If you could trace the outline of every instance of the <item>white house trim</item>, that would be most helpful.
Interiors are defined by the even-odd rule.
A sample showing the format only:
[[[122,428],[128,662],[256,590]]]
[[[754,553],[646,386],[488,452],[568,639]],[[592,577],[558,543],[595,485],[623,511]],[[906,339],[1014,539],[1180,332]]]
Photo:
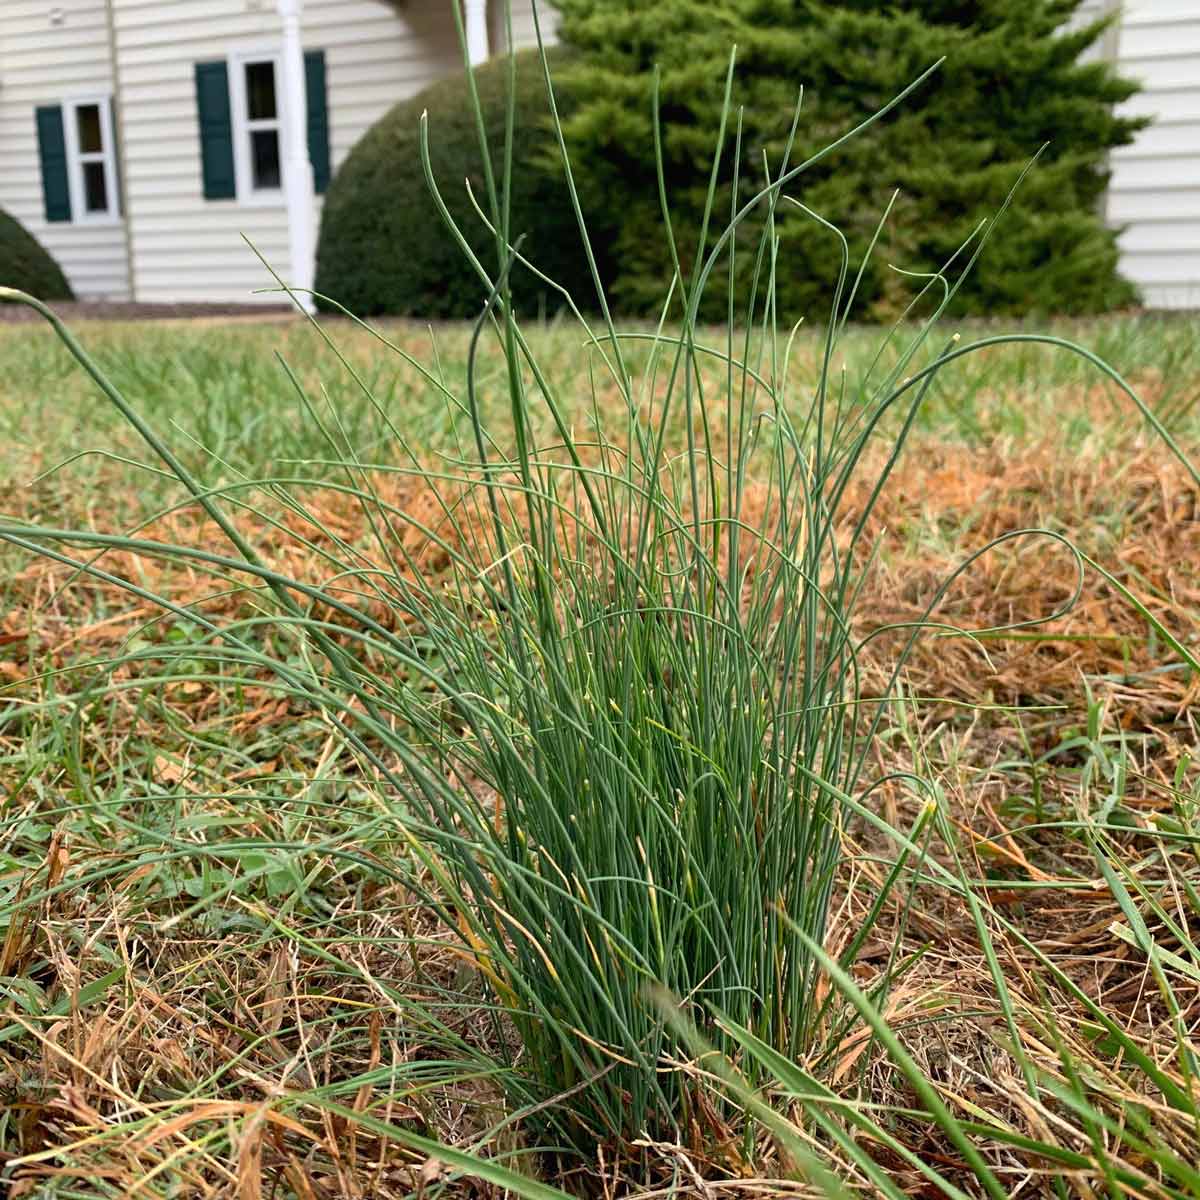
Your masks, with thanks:
[[[316,222],[314,176],[307,143],[307,109],[304,59],[301,35],[301,14],[304,0],[278,0],[278,10],[283,23],[282,82],[283,104],[281,134],[282,179],[288,214],[291,285],[305,293],[300,296],[302,304],[311,311],[314,305],[307,291],[312,287],[315,272]],[[277,74],[277,102],[280,95],[279,80]]]
[[[469,62],[473,67],[485,62],[490,56],[487,4],[487,0],[463,0],[465,31]]]

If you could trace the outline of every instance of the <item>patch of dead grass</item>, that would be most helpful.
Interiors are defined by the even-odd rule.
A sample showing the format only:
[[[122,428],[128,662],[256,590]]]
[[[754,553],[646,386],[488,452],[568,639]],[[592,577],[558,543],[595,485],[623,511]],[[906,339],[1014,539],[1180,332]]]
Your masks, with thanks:
[[[26,1034],[0,1046],[0,1084],[14,1120],[4,1155],[22,1160],[7,1194],[28,1195],[51,1178],[152,1196],[169,1179],[194,1196],[400,1197],[433,1185],[443,1169],[352,1120],[281,1103],[291,1090],[324,1087],[419,1053],[389,996],[417,978],[404,944],[421,922],[421,984],[461,969],[408,894],[343,895],[327,929],[310,930],[322,953],[300,938],[274,943],[152,922],[129,901],[143,867],[135,860],[103,885],[52,890],[103,860],[119,866],[122,848],[51,843],[22,886],[51,894],[9,928],[0,975],[34,974],[39,987],[69,1004],[55,1020],[22,1020]],[[899,469],[867,529],[880,554],[860,607],[864,628],[917,620],[939,585],[969,554],[1015,529],[1060,529],[1110,569],[1183,641],[1195,642],[1200,611],[1200,496],[1187,474],[1157,450],[1118,448],[1067,458],[1051,439],[1028,448],[999,442],[984,450],[921,441]],[[989,900],[1160,1060],[1171,1044],[1167,1020],[1140,954],[1111,931],[1121,914],[1080,841],[1030,830],[1029,775],[1003,765],[1024,752],[1011,721],[978,710],[964,726],[952,705],[927,704],[908,739],[941,762],[950,820],[977,878],[990,878]],[[1032,750],[1040,754],[1083,716],[1085,678],[1115,727],[1147,737],[1124,802],[1132,827],[1122,845],[1131,870],[1149,872],[1155,860],[1143,837],[1172,805],[1166,788],[1178,757],[1198,743],[1190,711],[1198,682],[1171,670],[1135,612],[1101,580],[1087,573],[1075,608],[1034,633],[986,639],[922,635],[905,674],[913,693],[963,703],[1062,706],[1039,725]],[[960,1113],[1000,1113],[1015,1131],[1085,1150],[1077,1127],[1028,1099],[974,926],[961,905],[925,887],[901,925],[899,908],[883,921],[857,966],[864,985],[884,968],[894,944],[919,957],[888,999],[888,1015],[922,1069]],[[153,613],[104,583],[69,580],[66,567],[30,562],[8,581],[9,608],[0,622],[0,678],[18,699],[44,670],[111,653]],[[938,614],[963,629],[984,629],[1040,618],[1062,606],[1076,587],[1075,561],[1060,546],[1035,538],[1005,542],[956,582]],[[1086,1014],[1046,983],[1027,950],[997,927],[994,943],[1020,1019],[1023,1052],[1042,1072],[1065,1083],[1056,1035],[1093,1066],[1118,1114],[1123,1104],[1155,1102],[1133,1090],[1128,1073],[1096,1054]],[[380,566],[354,498],[316,489],[306,496],[312,517],[281,511],[279,530],[243,518],[269,565],[302,579],[328,577],[321,549],[357,547],[365,565]],[[349,1108],[465,1145],[475,1131],[486,1086],[386,1099],[366,1083],[345,1100]],[[763,1142],[748,1176],[689,1147],[646,1146],[660,1176],[680,1179],[675,1196],[804,1194],[803,1187],[760,1177],[779,1157]],[[109,551],[104,568],[215,616],[244,611],[250,593],[233,588],[217,596],[203,569]],[[416,569],[435,575],[449,560],[416,526],[437,528],[454,541],[437,496],[413,477],[386,474],[374,482],[382,498],[418,521],[396,532]],[[852,1031],[839,1048],[830,1077],[850,1095],[861,1080],[874,1101],[906,1108],[912,1101],[862,1032]],[[862,899],[882,880],[869,837],[853,828],[834,944],[863,919]],[[1049,1165],[998,1144],[987,1155],[1015,1196],[1051,1195]],[[901,1118],[897,1136],[972,1191],[968,1171],[926,1124]],[[243,740],[296,716],[264,681],[235,719]],[[595,1195],[666,1195],[643,1175],[635,1188],[624,1164],[599,1159],[580,1186]],[[1061,818],[1085,804],[1074,777],[1047,770],[1039,806]],[[180,684],[169,696],[177,715],[204,727],[219,700],[210,687]],[[101,941],[115,949],[126,973],[91,1006],[68,1003],[112,967],[88,951]],[[210,545],[195,515],[182,511],[144,531],[161,541]],[[894,787],[878,794],[888,820],[903,825],[919,801]],[[923,1196],[926,1183],[880,1148],[880,1159],[907,1193]],[[896,638],[871,643],[867,675],[882,685]],[[903,740],[880,750],[880,774],[909,762]],[[131,737],[140,718],[129,708],[104,735]],[[1189,1132],[1177,1116],[1159,1113],[1166,1135],[1184,1145]],[[1200,1020],[1200,987],[1182,994],[1185,1022]],[[165,762],[162,782],[186,789],[187,773]],[[487,542],[481,519],[468,519],[465,536]],[[394,612],[380,597],[366,606],[380,620]],[[356,970],[331,972],[328,955],[343,956]],[[1064,885],[1039,892],[1012,885],[1030,881]],[[1071,1194],[1090,1195],[1091,1181],[1069,1181]],[[861,488],[849,496],[850,517],[867,497]],[[455,1194],[489,1194],[466,1183]]]

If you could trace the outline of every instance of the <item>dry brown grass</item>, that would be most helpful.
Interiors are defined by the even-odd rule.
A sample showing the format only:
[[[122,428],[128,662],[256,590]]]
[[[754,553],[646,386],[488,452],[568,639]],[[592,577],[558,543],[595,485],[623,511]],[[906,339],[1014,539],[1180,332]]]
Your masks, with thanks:
[[[374,1118],[466,1146],[496,1100],[483,1080],[386,1095],[367,1083],[338,1098],[344,1112],[280,1103],[289,1093],[329,1087],[430,1052],[397,997],[463,971],[426,909],[400,884],[360,886],[351,871],[331,876],[329,915],[297,930],[262,901],[235,896],[230,906],[259,904],[279,938],[162,920],[139,886],[157,871],[143,843],[113,844],[52,834],[43,858],[16,869],[27,902],[0,947],[0,976],[29,979],[62,1010],[36,1017],[11,1008],[4,1021],[24,1031],[0,1043],[0,1086],[7,1112],[1,1161],[14,1162],[7,1195],[34,1196],[51,1180],[84,1195],[321,1198],[423,1195],[444,1175],[441,1164],[382,1135]],[[1170,790],[1177,762],[1199,744],[1192,709],[1198,682],[1166,665],[1143,620],[1099,578],[1085,573],[1078,601],[1065,616],[1021,635],[921,637],[905,678],[913,694],[940,699],[892,722],[877,751],[881,774],[911,765],[933,769],[946,791],[948,819],[991,904],[1169,1069],[1170,1023],[1142,956],[1113,930],[1122,914],[1082,839],[1040,828],[1090,808],[1070,752],[1039,769],[1028,766],[1086,723],[1085,680],[1111,729],[1139,738],[1122,804],[1130,833],[1118,841],[1130,870],[1154,881],[1163,865],[1144,838],[1175,805]],[[916,621],[941,581],[970,553],[1014,529],[1061,529],[1118,576],[1183,642],[1195,643],[1200,610],[1200,497],[1192,480],[1159,449],[1113,441],[1067,457],[1053,438],[1031,445],[998,440],[982,450],[928,438],[914,444],[868,529],[880,555],[860,610],[873,625]],[[910,909],[893,906],[856,966],[864,986],[886,969],[894,947],[914,959],[889,996],[885,1012],[924,1071],[961,1115],[998,1114],[1016,1131],[1081,1151],[1087,1140],[1071,1115],[1030,1101],[1002,1020],[977,927],[960,902],[925,884]],[[68,582],[67,568],[34,561],[12,576],[0,629],[0,678],[18,702],[44,696],[43,673],[113,653],[153,612],[97,580]],[[225,796],[169,749],[154,758],[153,774],[187,816],[250,817],[254,836],[285,836],[251,788],[265,783],[285,792],[305,770],[319,774],[329,743],[289,747],[290,729],[303,715],[263,681],[227,715],[217,688],[171,683],[162,693],[173,719],[201,730],[225,720],[241,743],[275,747],[227,779]],[[1150,1108],[1184,1156],[1194,1131],[1094,1051],[1095,1029],[1073,997],[1048,983],[1029,947],[993,922],[994,948],[1010,987],[1025,1058],[1065,1086],[1062,1046],[1090,1067],[1116,1115],[1132,1102]],[[719,1153],[710,1135],[684,1146],[649,1145],[642,1169],[603,1157],[564,1183],[594,1195],[801,1196],[807,1189],[763,1174],[788,1167],[767,1139],[750,1155],[733,1130]],[[952,587],[940,618],[968,631],[1038,619],[1062,606],[1076,589],[1076,562],[1060,545],[1030,536],[986,554]],[[371,557],[361,512],[352,497],[315,489],[306,498],[312,517],[281,513],[281,530],[246,522],[267,562],[300,579],[328,576],[318,548],[331,535]],[[180,603],[225,616],[248,611],[253,595],[237,588],[215,597],[209,572],[116,550],[103,556],[106,569]],[[849,1096],[860,1083],[877,1104],[913,1104],[870,1038],[849,1029],[826,1076]],[[882,873],[879,836],[853,825],[833,945],[848,939]],[[986,1153],[1013,1196],[1049,1196],[1055,1176],[1076,1196],[1098,1195],[1096,1179],[993,1144]],[[124,742],[162,740],[138,706],[121,700],[83,737],[89,753],[115,761]],[[899,1119],[896,1136],[975,1195],[968,1169],[926,1121]],[[419,479],[387,474],[376,481],[382,500],[434,527],[441,503]],[[208,530],[188,510],[153,524],[142,535],[174,543],[212,546]],[[9,813],[47,806],[47,792],[6,768]],[[907,825],[921,802],[898,787],[884,787],[878,797],[889,823]],[[401,536],[423,572],[444,570],[447,555],[410,527]],[[925,1180],[877,1147],[900,1187],[913,1196],[932,1195]],[[881,687],[896,639],[872,642],[868,677]],[[1200,1022],[1200,984],[1178,993],[1186,1028]],[[121,978],[84,1005],[79,995],[115,969]],[[466,1011],[460,1031],[466,1039],[495,1037]],[[454,1195],[496,1195],[482,1184],[457,1183]],[[1019,717],[987,706],[1054,706]]]

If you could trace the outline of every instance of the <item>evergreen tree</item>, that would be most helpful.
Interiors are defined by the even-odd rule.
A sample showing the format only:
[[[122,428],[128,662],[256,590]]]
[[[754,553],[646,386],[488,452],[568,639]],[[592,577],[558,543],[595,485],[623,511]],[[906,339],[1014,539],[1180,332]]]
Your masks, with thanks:
[[[649,311],[663,296],[672,261],[663,229],[656,176],[651,95],[654,67],[658,67],[664,170],[680,258],[687,272],[695,258],[722,106],[729,53],[735,42],[734,110],[721,159],[715,231],[725,226],[733,203],[736,109],[741,108],[741,162],[737,201],[743,204],[783,163],[801,84],[805,95],[788,161],[793,166],[876,111],[941,57],[944,65],[887,117],[794,180],[777,210],[777,285],[781,318],[825,317],[840,264],[839,242],[799,204],[832,222],[848,237],[854,274],[894,191],[899,195],[860,285],[858,315],[883,318],[897,313],[913,294],[914,281],[889,268],[930,272],[946,264],[982,221],[997,212],[1022,171],[1045,143],[1046,150],[1019,190],[957,301],[959,313],[1098,312],[1135,302],[1136,290],[1118,275],[1115,234],[1104,226],[1099,205],[1108,181],[1107,152],[1130,141],[1143,122],[1114,115],[1114,106],[1137,90],[1106,63],[1078,60],[1104,34],[1104,20],[1069,33],[1063,26],[1083,0],[599,0],[554,0],[561,13],[561,38],[579,52],[564,80],[576,107],[565,127],[568,148],[592,202],[588,218],[612,259],[613,294],[627,311]],[[705,313],[723,316],[723,276],[710,288]],[[743,294],[754,267],[748,252],[737,260]],[[743,242],[758,238],[751,222]]]

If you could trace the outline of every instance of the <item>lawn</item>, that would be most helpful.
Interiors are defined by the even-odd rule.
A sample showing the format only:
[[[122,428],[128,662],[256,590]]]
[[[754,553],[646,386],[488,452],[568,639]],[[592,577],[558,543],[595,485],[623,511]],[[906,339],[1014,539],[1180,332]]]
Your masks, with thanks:
[[[262,560],[258,576],[239,575],[228,541],[45,327],[0,324],[0,726],[0,1170],[12,1196],[376,1196],[501,1194],[501,1183],[460,1175],[454,1149],[539,1184],[597,1196],[822,1194],[1200,1197],[1195,1147],[1200,1136],[1200,784],[1192,670],[1200,618],[1200,488],[1115,383],[1078,354],[1032,341],[986,348],[939,371],[877,505],[868,486],[900,434],[900,407],[865,442],[828,545],[862,566],[852,631],[861,646],[854,705],[885,694],[899,647],[922,625],[880,719],[852,726],[854,793],[819,835],[833,839],[824,952],[810,959],[813,1025],[782,1059],[720,1017],[680,1035],[691,1052],[652,1064],[662,1082],[613,1094],[617,1108],[672,1095],[681,1106],[628,1137],[579,1137],[613,1109],[572,1100],[579,1127],[550,1119],[588,1079],[550,1088],[536,1029],[556,1021],[582,1044],[581,1018],[537,1012],[467,912],[498,868],[477,849],[453,857],[477,810],[464,808],[437,836],[404,787],[407,745],[462,733],[473,690],[431,682],[471,668],[395,596],[396,577],[416,577],[425,604],[468,552],[495,578],[540,545],[535,506],[514,501],[503,517],[529,541],[497,555],[488,511],[461,496],[476,427],[461,399],[473,385],[485,429],[510,431],[508,362],[494,335],[456,326],[387,325],[379,336],[339,320],[318,331],[299,322],[77,326],[78,339]],[[552,393],[584,455],[552,580],[580,589],[600,534],[579,531],[580,488],[630,452],[623,396],[577,327],[552,324],[525,330],[543,378],[530,378],[528,438],[562,471],[562,438],[538,389]],[[1087,347],[1123,375],[1193,461],[1200,433],[1200,347],[1194,319],[1131,315],[1036,327]],[[717,396],[697,413],[680,404],[663,423],[664,456],[684,486],[697,439],[718,446],[738,417],[720,395],[725,333],[712,330],[695,386]],[[756,345],[752,361],[797,412],[821,373],[824,333],[800,331],[785,360]],[[906,339],[847,328],[827,377],[854,380],[891,369]],[[347,739],[338,711],[286,680],[331,679],[342,662],[372,685],[344,692],[379,734]],[[441,782],[503,818],[483,749],[473,777],[448,749]],[[650,330],[626,359],[651,412],[669,390]],[[631,925],[577,949],[602,974],[636,941]],[[274,573],[324,589],[301,618],[267,591]],[[748,497],[744,520],[779,520],[769,464]],[[391,677],[389,638],[410,639],[431,666]],[[666,885],[652,877],[618,882],[640,889],[652,942]],[[124,536],[111,544],[19,533],[30,526]],[[947,324],[904,370],[915,375],[956,330]],[[217,654],[213,628],[235,630],[246,652]],[[456,613],[503,625],[512,613],[480,604]],[[667,702],[690,687],[682,672],[656,677]],[[508,948],[519,959],[525,924],[506,910]],[[370,614],[361,640],[334,595]],[[1001,332],[991,325],[962,327],[964,343]]]

